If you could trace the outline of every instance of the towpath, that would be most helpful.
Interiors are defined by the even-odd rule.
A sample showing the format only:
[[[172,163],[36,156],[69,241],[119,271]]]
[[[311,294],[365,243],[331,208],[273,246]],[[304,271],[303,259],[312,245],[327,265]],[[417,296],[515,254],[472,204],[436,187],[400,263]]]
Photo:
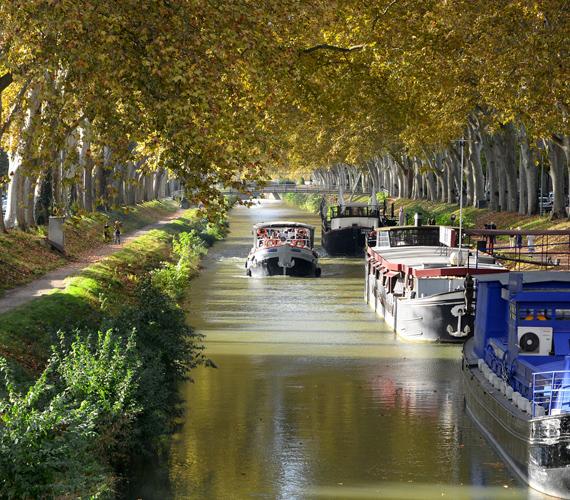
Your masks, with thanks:
[[[143,227],[135,231],[122,235],[122,244],[104,244],[96,248],[88,254],[69,264],[50,272],[39,278],[25,285],[17,287],[8,291],[0,300],[0,315],[22,305],[36,298],[50,293],[57,289],[62,290],[67,286],[66,279],[71,276],[75,275],[90,265],[97,262],[118,251],[127,243],[147,233],[152,230],[160,227],[181,216],[184,210],[178,210],[160,221]]]

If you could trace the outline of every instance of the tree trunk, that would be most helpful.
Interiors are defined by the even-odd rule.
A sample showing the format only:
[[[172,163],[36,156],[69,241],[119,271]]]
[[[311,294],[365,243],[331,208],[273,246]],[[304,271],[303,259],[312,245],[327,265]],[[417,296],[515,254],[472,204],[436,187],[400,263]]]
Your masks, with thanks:
[[[468,144],[469,160],[471,163],[474,189],[473,198],[473,205],[478,206],[480,201],[485,200],[485,178],[481,161],[481,153],[483,145],[481,136],[474,126],[470,126],[468,129],[468,136],[469,140]]]
[[[526,214],[527,207],[528,203],[527,198],[528,192],[526,183],[527,179],[526,170],[524,164],[523,157],[521,153],[519,161],[519,185],[518,183],[519,191],[519,195],[518,212],[522,215]]]
[[[538,213],[538,196],[537,171],[533,161],[533,154],[529,146],[527,133],[525,128],[522,125],[518,130],[518,140],[520,152],[520,167],[524,174],[525,178],[524,185],[526,188],[526,193],[525,197],[521,188],[521,197],[526,200],[525,214],[532,215]]]
[[[496,149],[495,138],[485,133],[483,136],[483,149],[486,159],[487,173],[489,180],[489,195],[490,209],[496,212],[499,208],[499,185],[497,172]]]
[[[550,167],[550,176],[552,181],[553,191],[553,206],[551,214],[552,219],[566,218],[565,208],[564,183],[564,154],[561,148],[555,145],[552,141],[548,141],[547,146],[549,155]]]
[[[16,223],[20,229],[26,229],[25,192],[25,174],[23,171],[23,161],[30,158],[30,150],[32,146],[34,119],[39,109],[39,95],[40,87],[36,83],[29,92],[29,103],[20,136],[19,142],[14,149],[10,159],[9,175],[11,176],[11,180],[8,191],[7,220],[7,225],[12,228]]]

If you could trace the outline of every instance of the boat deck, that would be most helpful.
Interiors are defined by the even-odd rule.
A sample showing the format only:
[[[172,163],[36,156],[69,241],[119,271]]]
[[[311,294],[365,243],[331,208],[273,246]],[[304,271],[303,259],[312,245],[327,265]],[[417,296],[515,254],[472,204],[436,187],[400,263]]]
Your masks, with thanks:
[[[463,248],[462,253],[468,257],[466,265],[452,264],[453,254],[457,254],[460,250],[439,246],[410,246],[397,248],[374,247],[370,249],[372,258],[379,258],[389,270],[394,271],[406,272],[418,276],[425,276],[464,275],[467,271],[472,274],[495,272],[505,272],[504,266],[496,263],[491,256],[479,253],[476,260],[475,252]]]

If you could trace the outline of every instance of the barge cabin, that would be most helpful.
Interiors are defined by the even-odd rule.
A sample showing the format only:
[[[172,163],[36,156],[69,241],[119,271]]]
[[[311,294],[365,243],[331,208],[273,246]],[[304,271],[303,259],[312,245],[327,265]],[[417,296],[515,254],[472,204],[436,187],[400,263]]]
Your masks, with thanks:
[[[403,340],[422,342],[462,342],[473,333],[473,276],[490,273],[505,272],[505,268],[489,255],[465,248],[457,249],[458,229],[441,226],[399,226],[377,229],[371,237],[371,245],[367,249],[365,300]]]

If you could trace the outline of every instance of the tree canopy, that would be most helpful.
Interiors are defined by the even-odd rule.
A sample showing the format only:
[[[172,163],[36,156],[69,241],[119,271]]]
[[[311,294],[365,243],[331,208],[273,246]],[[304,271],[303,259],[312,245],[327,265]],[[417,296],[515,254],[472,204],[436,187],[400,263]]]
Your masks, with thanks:
[[[59,161],[62,173],[86,191],[84,170],[113,169],[112,178],[124,177],[140,183],[134,172],[171,172],[207,204],[221,202],[217,185],[243,186],[282,168],[309,170],[339,163],[358,165],[383,154],[420,156],[446,150],[475,122],[491,134],[510,124],[525,131],[531,142],[568,136],[569,34],[569,7],[565,2],[520,0],[477,2],[465,0],[380,0],[364,4],[357,1],[291,0],[260,2],[237,0],[226,2],[152,0],[147,2],[95,0],[14,0],[0,4],[0,85],[2,100],[1,141],[16,168],[20,163],[33,188]],[[117,189],[117,182],[104,181],[99,196]],[[132,170],[115,168],[130,163],[136,166]]]

